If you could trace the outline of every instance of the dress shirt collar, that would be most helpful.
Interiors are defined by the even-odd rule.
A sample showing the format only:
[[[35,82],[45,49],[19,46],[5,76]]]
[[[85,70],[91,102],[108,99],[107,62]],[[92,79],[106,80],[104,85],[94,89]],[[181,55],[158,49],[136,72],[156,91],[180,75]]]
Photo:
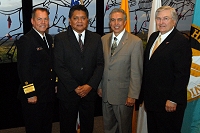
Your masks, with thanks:
[[[47,46],[49,49],[49,44],[48,44],[46,36],[45,36],[45,32],[43,36],[41,33],[40,33],[33,27],[34,30],[39,34],[42,39],[42,41],[44,36],[46,39],[45,38]]]
[[[33,28],[41,37],[43,40],[43,37],[47,38],[46,37],[44,32],[44,36],[36,30],[34,27]]]
[[[164,34],[159,33],[158,38],[161,34],[161,42],[162,44],[163,40],[165,40],[169,34],[173,31],[174,27],[171,29],[171,30]]]
[[[111,45],[113,43],[114,39],[115,36],[117,39],[117,46],[125,32],[125,29],[117,36],[116,37],[113,31],[112,36],[112,40]]]
[[[85,31],[85,30],[81,33],[79,33],[74,30],[73,31],[76,37],[78,42],[79,42],[79,34],[82,34],[81,39],[82,41],[84,46]]]
[[[164,34],[159,33],[158,37],[157,37],[152,46],[149,53],[149,60],[151,58],[153,49],[155,45],[157,40],[158,40],[159,37],[161,37],[160,45],[163,41],[164,40],[165,40],[169,34],[173,31],[174,27],[171,29],[171,30]]]

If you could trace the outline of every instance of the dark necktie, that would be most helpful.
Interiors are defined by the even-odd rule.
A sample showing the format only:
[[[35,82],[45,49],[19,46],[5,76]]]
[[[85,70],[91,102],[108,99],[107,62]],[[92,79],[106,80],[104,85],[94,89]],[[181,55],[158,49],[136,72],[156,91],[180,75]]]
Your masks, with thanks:
[[[81,51],[82,53],[83,51],[83,43],[81,39],[82,34],[79,34],[79,44]]]
[[[48,48],[49,45],[47,44],[46,37],[43,37],[43,40],[45,44],[45,48]]]
[[[115,51],[115,50],[117,47],[117,39],[118,38],[114,37],[114,40],[111,47],[111,55],[113,55]]]

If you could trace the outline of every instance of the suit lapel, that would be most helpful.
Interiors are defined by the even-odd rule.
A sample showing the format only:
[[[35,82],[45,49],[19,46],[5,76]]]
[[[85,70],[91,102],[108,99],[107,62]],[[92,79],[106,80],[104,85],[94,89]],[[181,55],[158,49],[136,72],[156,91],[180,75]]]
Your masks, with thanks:
[[[74,45],[76,48],[80,53],[84,53],[86,49],[90,44],[91,40],[92,39],[89,31],[87,29],[85,32],[85,38],[83,44],[84,42],[83,48],[83,52],[81,52],[81,51],[78,40],[77,39],[71,27],[69,26],[67,31],[68,31],[69,38],[70,42],[70,44]]]
[[[51,45],[53,45],[52,38],[49,38],[51,37],[46,34],[46,38],[49,46],[49,48],[47,49],[50,54],[52,54],[52,47],[55,47]]]
[[[111,55],[111,47],[112,43],[111,45],[112,41],[111,42],[112,38],[112,34],[110,34],[109,39],[108,37],[106,47],[107,51],[106,49],[108,56],[109,58]]]
[[[33,29],[31,30],[33,31],[31,31],[34,36],[35,40],[35,41],[39,42],[35,44],[37,45],[40,44],[40,46],[35,46],[37,47],[40,47],[41,46],[47,53],[49,52],[48,48],[46,44],[38,33]],[[48,40],[47,39],[47,41],[48,41]]]
[[[163,40],[163,41],[155,51],[150,59],[151,60],[152,60],[158,56],[159,56],[160,53],[162,53],[162,49],[163,50],[168,46],[170,45],[170,42],[177,31],[174,27],[174,30],[167,36],[165,40]],[[154,42],[155,41],[156,37],[152,43],[151,41],[152,45],[151,46],[152,46]],[[151,47],[149,48],[149,52],[147,53],[151,53],[150,52]],[[155,36],[157,37],[159,35]]]
[[[70,40],[67,40],[71,42],[69,43],[74,46],[77,50],[78,51],[81,53],[81,50],[77,39],[71,27],[70,25],[67,30],[67,35],[68,33],[69,38],[65,38]]]
[[[39,42],[36,44],[40,44],[44,50],[45,46],[46,47],[44,42],[40,35],[33,29],[32,28],[32,32],[34,36],[36,42],[37,41]]]
[[[167,46],[170,45],[170,41],[174,39],[171,39],[174,37],[177,31],[178,30],[174,28],[174,29],[167,37],[161,44],[161,46],[160,50],[161,50]]]
[[[113,56],[117,54],[127,42],[128,38],[128,34],[125,30],[125,32],[120,41],[116,49],[115,50],[114,54],[113,55]]]
[[[51,37],[50,39],[48,35],[46,35],[46,37],[50,50],[53,46],[51,45],[53,45],[51,41]]]
[[[154,33],[156,34],[152,34],[151,38],[149,38],[148,43],[146,46],[145,53],[145,59],[148,60],[149,60],[149,56],[151,48],[154,43],[154,42],[158,36],[159,34],[159,32]],[[152,54],[152,56],[153,56],[153,55]]]
[[[91,39],[92,39],[89,31],[87,29],[85,32],[85,36],[83,48],[83,54],[85,52],[86,48],[90,45]]]

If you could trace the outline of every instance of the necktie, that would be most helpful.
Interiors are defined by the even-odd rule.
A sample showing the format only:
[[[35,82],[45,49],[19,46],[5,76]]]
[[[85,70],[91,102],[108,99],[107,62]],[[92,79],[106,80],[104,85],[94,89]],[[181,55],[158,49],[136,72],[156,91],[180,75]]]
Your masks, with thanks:
[[[48,48],[50,46],[47,44],[46,37],[43,37],[43,40],[46,45],[45,44],[45,48]]]
[[[153,48],[151,56],[153,54],[160,44],[161,42],[161,35],[160,35],[157,40]]]
[[[111,49],[111,55],[113,55],[115,50],[117,47],[117,38],[115,36],[114,39]]]
[[[83,51],[83,43],[81,39],[82,34],[79,34],[79,44],[81,51],[82,53]]]

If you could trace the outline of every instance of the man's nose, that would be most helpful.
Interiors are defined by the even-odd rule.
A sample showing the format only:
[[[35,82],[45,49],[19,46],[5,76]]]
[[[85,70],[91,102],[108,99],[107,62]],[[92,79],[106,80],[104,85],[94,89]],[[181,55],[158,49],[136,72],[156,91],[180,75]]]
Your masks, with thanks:
[[[78,22],[82,22],[82,18],[78,18]]]

